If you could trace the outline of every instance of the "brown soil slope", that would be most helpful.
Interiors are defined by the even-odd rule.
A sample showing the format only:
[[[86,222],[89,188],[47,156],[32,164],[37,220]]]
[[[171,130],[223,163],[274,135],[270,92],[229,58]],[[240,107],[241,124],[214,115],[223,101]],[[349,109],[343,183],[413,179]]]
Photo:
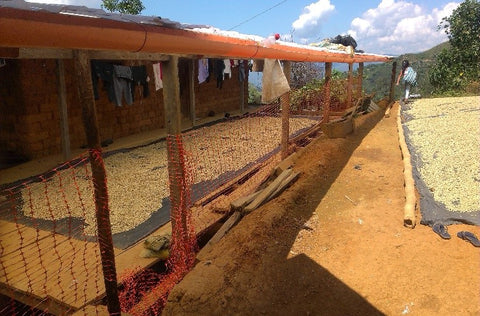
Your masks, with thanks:
[[[164,314],[169,315],[390,315],[412,314],[417,315],[480,315],[480,250],[455,236],[459,230],[468,230],[480,235],[479,227],[460,225],[450,226],[451,240],[443,240],[428,227],[419,225],[413,230],[403,227],[403,209],[405,198],[402,161],[396,126],[396,115],[382,119],[374,128],[373,122],[344,139],[318,138],[304,150],[294,168],[302,173],[298,181],[279,197],[246,216],[171,292]],[[396,114],[398,104],[391,111]]]

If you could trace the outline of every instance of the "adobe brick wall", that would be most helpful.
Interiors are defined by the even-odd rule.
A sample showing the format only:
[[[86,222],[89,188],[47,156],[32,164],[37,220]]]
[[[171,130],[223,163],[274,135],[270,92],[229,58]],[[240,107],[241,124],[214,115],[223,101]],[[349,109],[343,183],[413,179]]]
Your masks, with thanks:
[[[0,69],[0,150],[3,156],[8,154],[32,159],[61,152],[60,125],[60,116],[58,106],[58,92],[55,60],[7,60],[7,65]],[[164,127],[163,90],[155,91],[153,76],[152,61],[125,61],[122,65],[146,65],[150,80],[149,84],[150,96],[142,99],[139,94],[140,89],[136,90],[135,100],[133,104],[119,107],[109,101],[106,92],[102,88],[102,81],[98,85],[99,97],[96,104],[101,140],[117,138]],[[233,69],[232,78],[224,81],[222,89],[217,89],[215,80],[199,85],[197,78],[198,71],[195,66],[196,118],[206,117],[212,109],[215,113],[233,111],[240,108],[240,92],[241,86],[238,79],[238,69]],[[69,128],[71,148],[79,148],[86,143],[81,114],[81,107],[79,103],[72,60],[65,60]],[[181,85],[182,102],[188,103],[188,86]],[[245,103],[248,99],[248,84],[244,82]],[[187,60],[181,60],[180,65],[187,63]],[[184,117],[189,117],[189,113],[184,113]]]
[[[244,99],[245,105],[248,101],[248,85],[247,81],[241,82],[239,80],[239,71],[238,67],[234,67],[230,78],[224,79],[221,90],[215,86],[217,83],[215,78],[210,78],[209,82],[205,82],[199,85],[197,79],[195,83],[195,93],[196,97],[195,101],[196,109],[196,117],[202,118],[208,116],[208,113],[213,110],[215,113],[219,113],[240,110],[240,92],[243,87]],[[197,77],[198,69],[196,69],[195,78]],[[212,73],[211,77],[214,77]]]

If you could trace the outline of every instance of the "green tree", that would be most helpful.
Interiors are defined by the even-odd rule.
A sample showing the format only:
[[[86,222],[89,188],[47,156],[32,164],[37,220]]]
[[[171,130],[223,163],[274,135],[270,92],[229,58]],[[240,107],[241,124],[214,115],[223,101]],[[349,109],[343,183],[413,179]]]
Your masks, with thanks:
[[[249,83],[248,86],[248,94],[249,92],[248,99],[248,104],[261,104],[261,97],[262,97],[260,89],[253,84],[254,83]]]
[[[141,11],[145,9],[141,0],[101,0],[103,1],[102,8],[104,8],[111,12],[118,12],[124,14],[128,14],[137,15],[141,13]]]
[[[467,85],[479,80],[480,74],[480,3],[476,0],[465,0],[454,10],[450,16],[443,19],[438,28],[443,29],[448,36],[451,47],[448,49],[443,49],[436,57],[436,62],[430,72],[429,79],[436,93],[455,92],[464,91]]]

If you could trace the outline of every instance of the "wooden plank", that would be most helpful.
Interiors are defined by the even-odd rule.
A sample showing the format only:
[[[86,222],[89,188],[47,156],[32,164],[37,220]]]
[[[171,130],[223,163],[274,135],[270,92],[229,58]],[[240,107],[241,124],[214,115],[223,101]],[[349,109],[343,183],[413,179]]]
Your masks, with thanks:
[[[169,59],[168,55],[158,53],[138,52],[113,51],[112,51],[89,51],[89,59],[106,60],[130,60],[153,61],[165,61]]]
[[[72,49],[48,48],[12,48],[0,47],[0,57],[3,58],[28,59],[71,59],[75,57]],[[154,61],[161,61],[168,60],[168,55],[158,53],[138,52],[116,51],[105,50],[99,51],[95,51],[88,51],[89,59],[106,60],[131,60]]]
[[[274,172],[276,176],[278,176],[284,171],[292,167],[297,158],[297,153],[295,152],[293,153],[284,159],[275,167]]]
[[[67,104],[67,96],[65,78],[65,72],[64,61],[61,59],[57,59],[57,69],[58,91],[58,104],[60,116],[60,124],[61,144],[62,148],[63,160],[66,161],[70,160],[71,156],[70,140],[69,133],[68,117]]]
[[[10,288],[1,283],[0,284],[0,294],[1,294],[14,299],[28,306],[33,306],[41,310],[46,310],[49,314],[58,315],[65,315],[73,310],[71,307],[54,300],[48,298],[35,296],[31,293],[26,293],[19,290]]]
[[[89,315],[104,316],[108,316],[111,314],[109,314],[106,306],[102,305],[88,305],[72,314],[72,316],[82,316]],[[123,312],[121,315],[125,315]]]
[[[416,208],[415,182],[413,176],[413,168],[411,162],[411,156],[408,147],[406,143],[404,132],[401,119],[401,107],[402,106],[398,105],[397,120],[397,126],[399,141],[400,146],[402,154],[404,168],[403,173],[404,174],[405,192],[406,198],[404,208],[404,226],[413,229],[416,225],[415,206]]]
[[[51,232],[46,232],[46,237],[31,244],[2,257],[2,263],[7,268],[6,275],[0,276],[0,289],[3,294],[18,300],[30,306],[36,306],[47,309],[55,314],[64,314],[96,301],[105,295],[102,270],[99,265],[100,255],[97,244],[68,238],[57,234],[55,244]],[[143,268],[151,267],[154,263],[160,261],[155,258],[140,258],[139,254],[143,246],[141,241],[134,246],[126,250],[116,249],[117,260],[116,258],[117,270],[121,273],[138,267]],[[168,224],[158,229],[154,234],[158,234],[170,231],[172,227]],[[27,227],[21,228],[32,231],[24,234],[36,235],[35,229]],[[25,263],[22,259],[21,250],[29,261]],[[10,223],[2,223],[3,227],[16,224]],[[28,276],[31,281],[31,290],[28,285]],[[2,246],[5,241],[2,234]],[[25,273],[26,269],[29,273],[27,278]],[[62,263],[58,260],[60,256]]]
[[[221,240],[231,229],[234,226],[240,221],[243,216],[243,215],[241,211],[235,211],[222,226],[217,232],[200,251],[197,255],[196,258],[198,260],[202,260],[205,258],[206,254],[210,252],[213,246]]]
[[[276,190],[283,180],[289,176],[292,172],[292,169],[288,169],[281,173],[271,184],[270,184],[244,209],[246,213],[248,213],[254,210],[267,200],[270,195]]]
[[[299,172],[292,172],[289,176],[282,181],[278,187],[268,198],[270,200],[275,198],[278,196],[288,187],[295,181],[297,180],[300,174]]]
[[[0,58],[16,58],[18,57],[20,53],[18,48],[4,47],[0,47]]]
[[[222,226],[217,232],[210,240],[207,244],[208,245],[213,245],[219,242],[221,238],[226,235],[231,228],[239,222],[242,217],[242,213],[236,210]]]
[[[0,221],[0,230],[2,233],[0,236],[0,249],[1,253],[0,257],[5,258],[3,257],[19,249],[28,247],[37,242],[52,235],[52,232],[37,229],[25,226],[21,224],[17,224],[9,222],[4,221]]]
[[[256,165],[252,167],[243,173],[239,175],[233,179],[229,181],[214,191],[199,200],[194,203],[194,206],[204,206],[220,196],[221,195],[225,194],[225,192],[230,192],[239,182],[243,182],[246,178],[251,176],[257,173],[260,169],[275,157],[271,157],[265,162],[261,164]]]
[[[51,235],[38,242],[1,258],[7,274],[1,277],[2,284],[10,289],[36,297],[49,298],[58,304],[59,308],[77,309],[100,295],[104,295],[105,291],[103,284],[103,275],[99,266],[99,252],[97,243],[89,243],[59,235]]]
[[[248,204],[252,202],[261,192],[262,191],[259,191],[240,198],[236,200],[231,202],[231,209],[236,210],[242,209]]]

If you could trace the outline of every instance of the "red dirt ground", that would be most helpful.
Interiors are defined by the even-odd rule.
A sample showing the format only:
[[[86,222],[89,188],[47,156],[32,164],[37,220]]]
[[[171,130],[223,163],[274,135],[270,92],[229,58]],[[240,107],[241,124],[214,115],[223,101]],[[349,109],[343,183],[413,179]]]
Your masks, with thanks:
[[[459,230],[469,230],[480,236],[480,228],[463,225],[449,226],[452,240],[443,240],[428,227],[419,224],[412,230],[403,226],[403,210],[405,199],[402,158],[399,147],[396,123],[397,103],[390,118],[383,118],[372,130],[373,122],[344,139],[318,138],[304,150],[294,168],[302,173],[298,181],[280,196],[247,216],[207,254],[171,293],[164,311],[164,315],[406,315],[480,315],[480,250],[455,236]]]

